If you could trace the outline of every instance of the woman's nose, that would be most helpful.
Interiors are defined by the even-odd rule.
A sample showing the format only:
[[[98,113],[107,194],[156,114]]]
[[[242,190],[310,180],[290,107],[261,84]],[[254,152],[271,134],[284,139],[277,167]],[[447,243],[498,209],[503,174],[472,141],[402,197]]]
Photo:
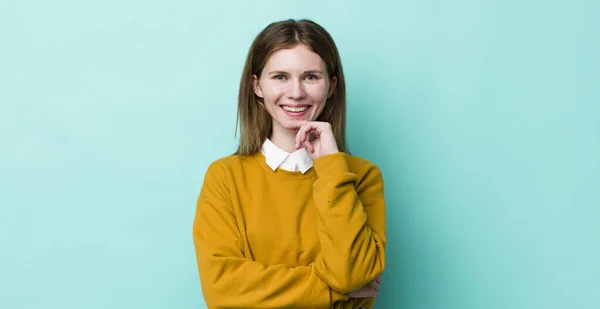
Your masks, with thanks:
[[[297,79],[292,79],[290,83],[290,86],[287,92],[287,97],[290,99],[294,99],[296,100],[301,99],[305,96],[305,92],[304,87],[301,80]]]

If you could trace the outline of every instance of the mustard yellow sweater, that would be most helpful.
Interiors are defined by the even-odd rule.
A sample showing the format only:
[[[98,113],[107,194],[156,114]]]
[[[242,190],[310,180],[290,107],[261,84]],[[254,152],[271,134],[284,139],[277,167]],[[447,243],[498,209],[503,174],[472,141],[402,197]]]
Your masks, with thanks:
[[[231,156],[214,161],[208,168],[197,204],[193,230],[197,261],[203,295],[209,309],[234,308],[347,308],[373,307],[373,299],[349,299],[347,293],[361,287],[383,272],[385,263],[385,207],[382,174],[377,167],[364,159],[342,153],[327,155],[315,160],[313,168],[304,174],[278,169],[274,171],[269,168],[260,152],[253,156]]]

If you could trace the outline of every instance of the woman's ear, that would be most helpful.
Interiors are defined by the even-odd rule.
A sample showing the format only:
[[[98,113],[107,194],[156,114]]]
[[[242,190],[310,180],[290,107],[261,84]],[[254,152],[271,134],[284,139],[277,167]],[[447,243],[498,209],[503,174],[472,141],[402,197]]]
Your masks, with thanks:
[[[333,76],[331,80],[331,83],[327,98],[329,99],[333,94],[335,90],[337,83],[337,77],[335,76]]]
[[[252,75],[253,79],[253,90],[254,92],[258,97],[263,98],[263,95],[262,90],[260,86],[258,77],[254,74]]]

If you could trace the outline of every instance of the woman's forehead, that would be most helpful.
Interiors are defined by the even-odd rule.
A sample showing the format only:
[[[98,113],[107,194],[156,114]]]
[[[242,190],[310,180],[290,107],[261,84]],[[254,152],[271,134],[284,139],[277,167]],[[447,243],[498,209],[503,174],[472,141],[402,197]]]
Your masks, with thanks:
[[[264,69],[268,71],[273,70],[280,70],[285,71],[289,70],[294,71],[300,69],[306,71],[324,70],[325,66],[325,63],[321,57],[304,45],[301,44],[289,49],[281,49],[271,54],[265,65]]]

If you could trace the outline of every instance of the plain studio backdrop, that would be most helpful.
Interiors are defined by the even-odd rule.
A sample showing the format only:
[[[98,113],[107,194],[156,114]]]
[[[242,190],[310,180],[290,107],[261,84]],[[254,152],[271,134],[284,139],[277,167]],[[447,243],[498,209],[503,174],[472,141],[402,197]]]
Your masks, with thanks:
[[[444,309],[600,309],[600,1],[281,1],[1,0],[0,5],[0,309],[205,308],[199,284],[191,231],[196,201],[208,163],[234,152],[237,142],[234,136],[237,93],[245,56],[254,37],[270,22],[290,18],[310,18],[330,31],[339,48],[347,78],[349,144],[353,153],[377,164],[384,173],[387,199],[388,237],[387,264],[377,308]]]

